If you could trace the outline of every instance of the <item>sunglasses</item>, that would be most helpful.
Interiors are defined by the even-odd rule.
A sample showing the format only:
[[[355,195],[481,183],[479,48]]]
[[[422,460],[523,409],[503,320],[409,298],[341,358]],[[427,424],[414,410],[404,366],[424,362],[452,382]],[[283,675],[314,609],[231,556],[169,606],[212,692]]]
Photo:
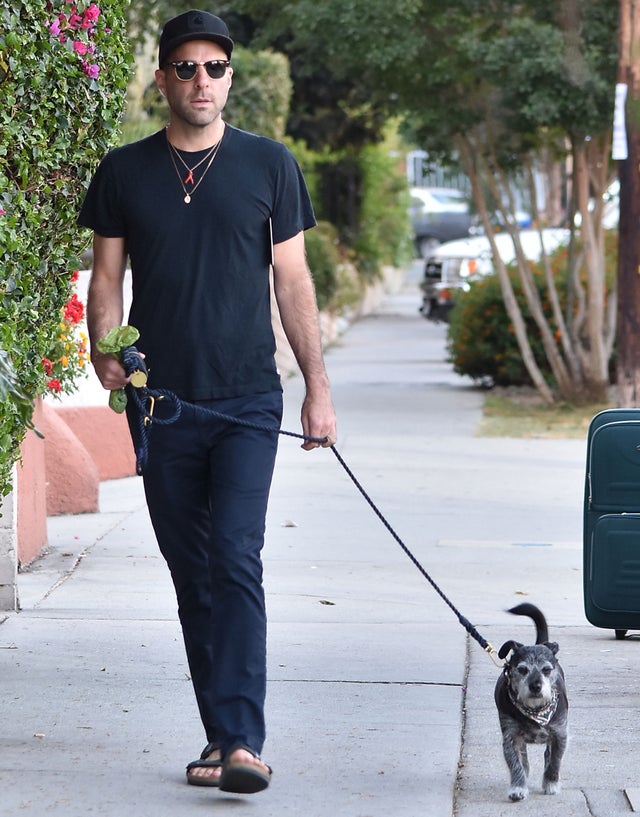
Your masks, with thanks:
[[[177,79],[184,81],[188,81],[193,80],[196,75],[199,66],[204,66],[208,75],[212,79],[218,79],[223,77],[230,64],[230,60],[212,60],[204,62],[196,62],[188,60],[182,60],[168,63],[174,68]]]

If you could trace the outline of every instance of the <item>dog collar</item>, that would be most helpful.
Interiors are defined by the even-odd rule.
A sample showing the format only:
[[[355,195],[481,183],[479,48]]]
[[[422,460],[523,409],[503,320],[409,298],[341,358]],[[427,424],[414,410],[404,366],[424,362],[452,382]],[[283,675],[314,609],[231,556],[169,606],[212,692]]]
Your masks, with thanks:
[[[528,707],[519,702],[514,696],[511,686],[509,684],[509,698],[517,710],[527,718],[542,726],[547,726],[555,714],[558,706],[558,693],[554,691],[551,701],[541,708],[534,708]]]

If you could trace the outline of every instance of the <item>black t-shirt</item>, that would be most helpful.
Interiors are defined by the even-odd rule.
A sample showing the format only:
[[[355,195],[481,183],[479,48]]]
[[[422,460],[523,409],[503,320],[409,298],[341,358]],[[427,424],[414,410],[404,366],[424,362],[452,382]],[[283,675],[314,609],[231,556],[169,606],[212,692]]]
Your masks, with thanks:
[[[283,144],[226,125],[219,151],[188,205],[163,130],[138,142],[115,149],[104,158],[91,182],[77,222],[104,237],[124,237],[131,264],[134,296],[128,322],[140,330],[139,350],[145,353],[150,372],[149,387],[171,389],[184,399],[194,400],[240,396],[282,388],[274,361],[275,343],[271,324],[269,274],[272,242],[278,244],[315,224],[311,202],[300,170],[293,156]],[[182,154],[191,168],[203,154]],[[187,171],[177,162],[183,180]]]

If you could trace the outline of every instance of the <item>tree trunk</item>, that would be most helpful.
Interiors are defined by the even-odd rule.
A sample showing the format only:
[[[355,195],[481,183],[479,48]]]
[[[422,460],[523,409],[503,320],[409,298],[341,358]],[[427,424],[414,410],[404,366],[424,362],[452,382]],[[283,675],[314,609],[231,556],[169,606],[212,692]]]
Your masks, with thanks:
[[[640,0],[620,0],[619,70],[618,81],[627,85],[626,116],[626,127],[628,158],[619,162],[620,192],[619,243],[618,258],[617,363],[618,404],[622,407],[632,407],[640,404],[640,232],[637,227],[640,220],[640,50]]]
[[[480,158],[472,143],[461,139],[458,144],[462,163],[471,183],[472,193],[491,248],[497,275],[500,283],[505,310],[513,326],[515,336],[527,371],[535,387],[545,402],[550,405],[554,402],[553,393],[536,362],[527,334],[527,328],[506,268],[497,250],[484,195],[482,194],[477,165]]]
[[[581,343],[580,350],[585,384],[586,396],[594,400],[602,400],[606,395],[608,383],[608,359],[605,338],[605,319],[606,283],[604,249],[600,201],[606,185],[605,178],[596,178],[592,172],[592,164],[597,165],[598,149],[585,140],[581,140],[573,147],[573,182],[576,194],[577,208],[581,215],[581,232],[583,248],[583,260],[586,277],[587,298],[583,335],[585,340]],[[593,210],[589,206],[593,198],[597,201]]]

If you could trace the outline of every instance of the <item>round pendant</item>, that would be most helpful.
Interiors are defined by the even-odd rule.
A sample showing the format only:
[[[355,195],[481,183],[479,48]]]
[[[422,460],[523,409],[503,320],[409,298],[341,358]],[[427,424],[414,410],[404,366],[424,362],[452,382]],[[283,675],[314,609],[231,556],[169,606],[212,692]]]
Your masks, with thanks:
[[[190,203],[191,199],[191,196],[188,194],[186,194],[184,198],[184,202],[187,204]]]

